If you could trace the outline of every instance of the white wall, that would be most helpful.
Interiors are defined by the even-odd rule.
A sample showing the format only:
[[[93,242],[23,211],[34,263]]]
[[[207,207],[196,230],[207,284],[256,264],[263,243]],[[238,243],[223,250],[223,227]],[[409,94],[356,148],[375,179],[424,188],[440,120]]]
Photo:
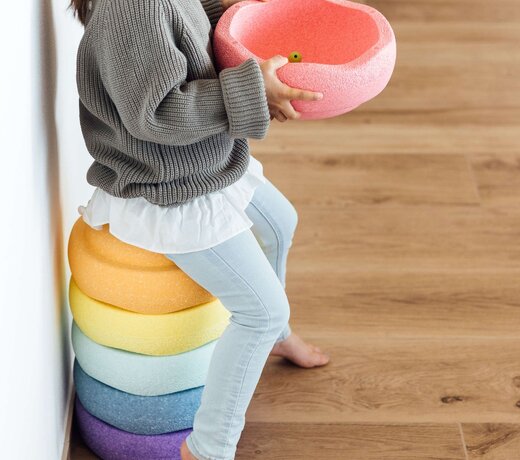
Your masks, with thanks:
[[[91,160],[85,149],[78,122],[78,102],[75,83],[75,56],[82,29],[67,10],[68,0],[25,0],[6,2],[0,16],[0,191],[0,365],[0,458],[12,460],[53,460],[61,458],[65,428],[66,403],[70,385],[70,370],[72,355],[69,343],[70,316],[67,301],[67,282],[70,274],[66,256],[66,245],[71,227],[78,216],[76,208],[87,201],[92,189],[86,182],[85,175]]]

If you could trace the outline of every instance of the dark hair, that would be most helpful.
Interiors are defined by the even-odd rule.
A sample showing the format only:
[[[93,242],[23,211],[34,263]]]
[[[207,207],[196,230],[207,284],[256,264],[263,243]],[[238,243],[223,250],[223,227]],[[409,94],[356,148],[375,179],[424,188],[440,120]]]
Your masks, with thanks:
[[[88,6],[89,0],[71,0],[69,7],[73,9],[74,13],[74,15],[78,17],[78,18],[82,24],[85,24],[85,20],[88,10]]]

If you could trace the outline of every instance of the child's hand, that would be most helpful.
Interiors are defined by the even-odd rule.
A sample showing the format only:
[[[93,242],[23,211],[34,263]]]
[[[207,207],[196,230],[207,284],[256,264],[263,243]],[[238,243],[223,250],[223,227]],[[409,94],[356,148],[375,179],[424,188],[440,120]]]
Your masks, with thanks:
[[[280,55],[277,55],[259,64],[263,74],[271,121],[275,117],[279,122],[284,122],[288,119],[299,119],[300,113],[296,111],[289,101],[293,100],[301,100],[314,101],[322,99],[322,93],[309,91],[295,88],[289,86],[280,81],[276,73],[277,69],[288,63],[288,58]]]

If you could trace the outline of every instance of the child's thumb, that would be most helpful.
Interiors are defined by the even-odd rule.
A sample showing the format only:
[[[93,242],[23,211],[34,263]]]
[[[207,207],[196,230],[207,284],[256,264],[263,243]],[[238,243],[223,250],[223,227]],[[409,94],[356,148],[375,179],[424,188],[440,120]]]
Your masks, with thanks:
[[[274,69],[277,69],[288,63],[288,58],[284,56],[278,54],[278,55],[273,56],[272,60]]]

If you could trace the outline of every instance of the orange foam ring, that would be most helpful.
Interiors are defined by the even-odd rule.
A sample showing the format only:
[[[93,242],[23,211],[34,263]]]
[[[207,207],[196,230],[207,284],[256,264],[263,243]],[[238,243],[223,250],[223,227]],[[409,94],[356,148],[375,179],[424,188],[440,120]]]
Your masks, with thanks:
[[[73,226],[68,245],[68,258],[73,278],[80,289],[87,295],[98,300],[127,310],[145,314],[156,314],[169,313],[212,301],[216,298],[192,279],[163,254],[155,253],[126,243],[113,236],[109,231],[108,223],[100,230],[94,229],[84,222],[83,218],[79,217]]]

